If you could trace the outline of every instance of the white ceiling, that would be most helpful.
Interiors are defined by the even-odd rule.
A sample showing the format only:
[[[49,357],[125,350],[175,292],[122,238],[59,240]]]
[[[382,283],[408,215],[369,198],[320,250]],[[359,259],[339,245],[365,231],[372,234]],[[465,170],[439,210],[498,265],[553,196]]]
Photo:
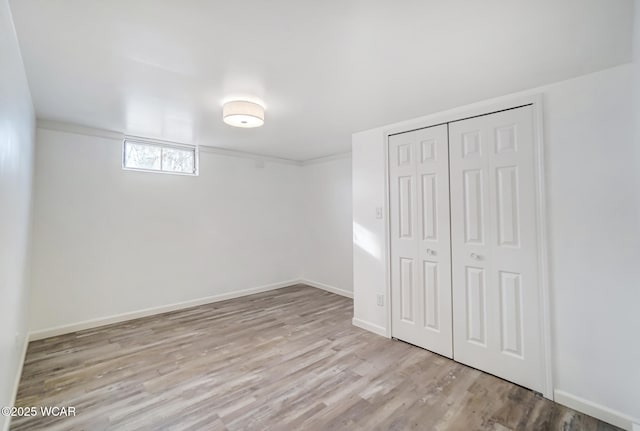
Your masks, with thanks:
[[[303,160],[350,150],[351,133],[603,69],[631,60],[632,0],[356,0],[252,0],[234,1],[196,0],[176,1],[128,0],[12,0],[12,10],[38,117],[144,136]],[[257,129],[235,129],[221,122],[221,104],[230,97],[262,101],[267,107],[265,126]]]

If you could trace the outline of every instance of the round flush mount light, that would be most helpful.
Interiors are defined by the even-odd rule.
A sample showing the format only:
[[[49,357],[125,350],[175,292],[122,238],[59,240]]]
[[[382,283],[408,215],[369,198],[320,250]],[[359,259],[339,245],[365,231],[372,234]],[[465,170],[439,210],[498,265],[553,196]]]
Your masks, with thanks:
[[[231,101],[224,104],[223,109],[223,118],[224,122],[234,127],[249,128],[258,127],[264,125],[264,108],[260,105],[252,102],[244,101]]]

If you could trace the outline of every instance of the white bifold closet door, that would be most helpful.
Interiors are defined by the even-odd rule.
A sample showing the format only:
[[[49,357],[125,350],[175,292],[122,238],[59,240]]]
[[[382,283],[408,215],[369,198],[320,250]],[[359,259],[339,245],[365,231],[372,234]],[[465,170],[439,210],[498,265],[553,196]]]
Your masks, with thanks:
[[[528,106],[502,112],[450,123],[450,163],[454,358],[455,360],[496,375],[526,387],[542,392],[544,383],[541,337],[541,301],[538,288],[534,154],[532,106]]]
[[[452,357],[451,275],[448,158],[448,146],[447,125],[433,127],[395,135],[389,137],[390,200],[391,204],[390,230],[392,295],[391,299],[392,315],[392,336],[448,357]]]

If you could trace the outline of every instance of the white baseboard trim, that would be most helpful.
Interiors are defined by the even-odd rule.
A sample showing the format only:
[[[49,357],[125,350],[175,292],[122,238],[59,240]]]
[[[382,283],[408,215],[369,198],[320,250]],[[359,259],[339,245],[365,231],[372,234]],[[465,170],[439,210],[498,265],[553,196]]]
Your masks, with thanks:
[[[624,429],[630,431],[635,431],[639,428],[636,424],[640,423],[640,420],[631,417],[622,413],[566,392],[559,390],[554,390],[554,396],[555,402],[563,405],[591,416],[603,421]]]
[[[29,335],[27,334],[23,341],[23,346],[14,382],[12,396],[9,406],[14,406],[17,396],[20,381],[25,360],[29,342]],[[11,419],[9,415],[5,420],[4,425],[2,428],[3,431],[8,431],[10,427]]]
[[[354,317],[352,320],[352,324],[357,327],[371,332],[389,339],[386,328]]]
[[[305,279],[300,279],[299,283],[303,284],[333,293],[349,298],[353,298],[353,292],[342,289],[329,285],[311,280]]]
[[[297,279],[256,287],[182,302],[144,309],[75,323],[34,331],[29,334],[29,340],[33,341],[79,331],[149,316],[157,314],[179,310],[192,307],[236,298],[277,289],[302,283]]]

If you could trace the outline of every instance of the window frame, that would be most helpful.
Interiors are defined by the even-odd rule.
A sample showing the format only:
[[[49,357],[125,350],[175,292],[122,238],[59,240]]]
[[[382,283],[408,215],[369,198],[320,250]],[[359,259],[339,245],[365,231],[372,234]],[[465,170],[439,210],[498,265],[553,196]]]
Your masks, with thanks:
[[[166,141],[143,138],[132,136],[125,136],[122,142],[122,153],[121,162],[123,170],[132,171],[187,176],[199,176],[199,146],[196,144],[183,144]],[[158,147],[161,149],[160,164],[160,169],[149,169],[132,167],[126,166],[127,147],[127,143],[150,146]],[[184,172],[164,170],[162,168],[162,149],[165,148],[193,151],[194,157],[194,168],[193,172]]]

